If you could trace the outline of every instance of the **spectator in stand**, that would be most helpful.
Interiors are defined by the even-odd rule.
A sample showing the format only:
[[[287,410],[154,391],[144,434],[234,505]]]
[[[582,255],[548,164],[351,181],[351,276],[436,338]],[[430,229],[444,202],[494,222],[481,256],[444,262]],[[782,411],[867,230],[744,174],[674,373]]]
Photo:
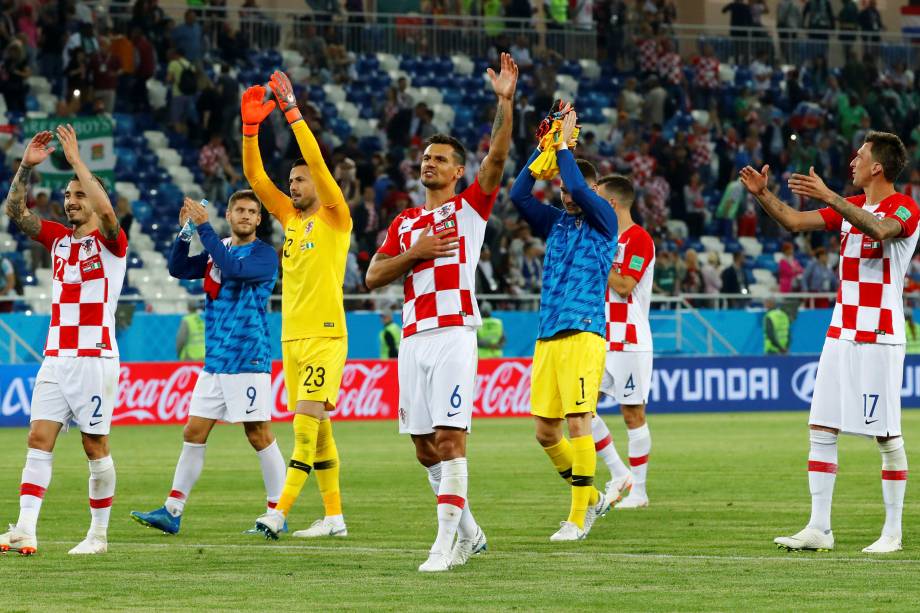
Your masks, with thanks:
[[[193,79],[197,82],[196,70],[192,64],[176,47],[169,49],[168,56],[169,62],[167,66],[166,77],[166,83],[171,86],[170,113],[170,121],[172,129],[178,133],[186,135],[189,131],[189,123],[197,123],[197,112],[196,105],[197,83],[194,88],[190,87]],[[187,77],[185,73],[192,73]]]
[[[779,30],[780,49],[782,56],[786,63],[792,63],[794,59],[792,51],[795,44],[793,41],[797,38],[798,34],[795,30],[800,30],[803,26],[801,7],[801,0],[780,0],[777,6],[777,27]]]
[[[698,254],[692,249],[688,249],[684,255],[684,264],[680,281],[680,289],[681,293],[694,294],[701,294],[705,292],[705,283],[702,272],[699,265]],[[699,301],[695,304],[699,305]]]
[[[135,49],[137,62],[133,77],[131,88],[131,97],[132,107],[135,112],[150,112],[150,107],[147,86],[148,80],[154,76],[156,71],[156,57],[153,45],[140,28],[134,27],[131,32],[131,40]]]
[[[639,74],[641,78],[645,78],[650,75],[657,73],[659,56],[658,40],[655,36],[652,27],[647,23],[643,23],[640,27],[640,35],[636,41],[636,45],[638,54],[638,64]]]
[[[64,68],[63,59],[63,50],[67,39],[66,30],[66,20],[62,3],[51,3],[43,6],[39,10],[39,17],[38,68],[40,73],[55,84],[53,92],[60,95],[62,83],[60,77]]]
[[[744,267],[745,261],[745,256],[742,250],[739,249],[732,254],[733,258],[732,264],[723,270],[721,276],[722,288],[722,293],[727,294],[748,294],[750,289],[747,273]],[[742,299],[729,301],[729,306],[733,307],[746,306],[746,301]]]
[[[380,222],[380,217],[375,200],[375,192],[373,186],[366,186],[363,191],[363,197],[357,205],[352,207],[353,230],[359,250],[369,253],[374,253],[377,248],[377,236],[383,227]]]
[[[492,254],[491,250],[487,245],[483,245],[479,261],[476,271],[475,289],[477,294],[483,294],[487,293],[492,294],[497,293],[501,290],[501,285],[492,260]]]
[[[718,224],[719,232],[725,240],[732,239],[735,235],[735,231],[734,226],[742,205],[747,200],[747,193],[741,181],[736,169],[732,175],[732,181],[725,187],[722,198],[716,210],[715,215]]]
[[[349,207],[353,208],[361,202],[363,195],[356,174],[357,167],[355,162],[352,158],[345,157],[335,165],[334,177]]]
[[[705,109],[709,107],[712,101],[718,99],[720,83],[720,62],[711,43],[705,42],[702,48],[702,54],[693,59],[695,77],[694,86],[694,104],[697,109]]]
[[[642,116],[643,124],[647,127],[660,126],[664,123],[666,116],[666,106],[668,103],[668,93],[661,83],[660,79],[653,75],[649,77],[645,85],[646,91],[643,107]]]
[[[686,80],[683,71],[683,62],[681,56],[673,48],[671,40],[662,36],[659,43],[660,53],[658,63],[658,72],[662,83],[665,87],[671,99],[677,103],[681,109],[686,108],[687,94]],[[664,123],[662,121],[652,123]]]
[[[104,109],[107,114],[115,111],[116,93],[119,77],[122,73],[122,66],[118,57],[112,53],[110,39],[104,36],[99,38],[99,51],[91,57],[89,64],[89,70],[92,87],[93,97],[102,100]]]
[[[734,55],[737,61],[743,62],[747,56],[749,35],[752,24],[752,15],[750,5],[746,0],[733,0],[722,8],[722,13],[729,13],[730,25],[730,35],[736,47]]]
[[[880,13],[877,8],[877,0],[868,0],[865,6],[859,13],[858,18],[859,26],[864,44],[877,44],[881,41],[880,32],[884,30]]]
[[[0,68],[0,93],[5,98],[7,110],[24,114],[26,110],[26,100],[29,89],[27,80],[31,73],[26,57],[25,50],[21,41],[14,40],[4,49],[2,64]]]
[[[752,203],[747,202],[742,213],[738,219],[736,237],[757,237],[758,215],[757,210]]]
[[[815,55],[820,56],[826,54],[827,48],[826,41],[829,35],[823,32],[834,30],[835,26],[835,18],[830,0],[806,0],[803,11],[803,19],[806,29],[816,31],[808,33],[813,40],[822,41],[812,46]]]
[[[69,37],[62,53],[63,65],[66,67],[70,62],[72,54],[78,49],[82,49],[88,58],[99,50],[98,40],[97,40],[93,26],[89,23],[84,23],[79,26],[78,30]]]
[[[856,40],[856,32],[859,27],[859,20],[860,10],[856,0],[842,0],[841,9],[837,17],[839,36],[840,41],[844,43],[851,43]]]
[[[25,38],[24,42],[28,48],[36,49],[38,45],[38,40],[39,36],[38,29],[34,16],[34,8],[29,4],[24,4],[19,7],[16,22],[17,31]]]
[[[628,120],[635,122],[639,122],[642,116],[643,102],[643,96],[637,91],[638,81],[633,77],[628,77],[618,99],[618,113],[624,114]]]
[[[523,284],[522,288],[524,293],[535,294],[539,294],[542,288],[543,272],[543,260],[544,250],[541,242],[532,238],[525,246],[521,270],[521,275],[523,280]]]
[[[673,296],[680,292],[680,286],[676,261],[676,256],[673,252],[663,249],[656,254],[653,278],[653,293],[665,296]]]
[[[687,210],[687,216],[688,232],[690,236],[701,236],[709,220],[709,213],[706,201],[703,192],[703,186],[699,172],[694,172],[690,177],[689,181],[683,188],[685,205]]]
[[[223,139],[221,133],[212,133],[208,142],[200,150],[198,165],[204,175],[204,189],[206,197],[216,206],[222,206],[226,200],[229,184],[237,184],[240,180],[240,176],[232,166],[223,143]]]
[[[180,53],[185,58],[194,64],[198,64],[203,60],[204,45],[203,32],[200,24],[197,20],[197,16],[194,10],[186,10],[183,23],[177,26],[171,31],[170,36],[172,44]]]
[[[804,272],[802,279],[803,290],[809,292],[819,292],[828,293],[836,291],[838,283],[838,275],[829,265],[827,252],[824,248],[820,247],[814,250],[814,257],[809,263]],[[815,299],[813,306],[817,308],[826,308],[832,302],[827,298]]]
[[[704,284],[704,293],[709,294],[718,294],[722,288],[722,279],[719,270],[721,262],[718,252],[708,252],[706,261],[702,268],[701,273]]]
[[[779,262],[777,275],[779,283],[779,292],[785,293],[801,291],[802,287],[802,282],[803,268],[796,258],[794,251],[794,245],[790,242],[783,242],[781,250],[783,258]]]
[[[12,312],[14,304],[13,300],[16,296],[16,272],[14,266],[7,258],[0,254],[0,312]]]

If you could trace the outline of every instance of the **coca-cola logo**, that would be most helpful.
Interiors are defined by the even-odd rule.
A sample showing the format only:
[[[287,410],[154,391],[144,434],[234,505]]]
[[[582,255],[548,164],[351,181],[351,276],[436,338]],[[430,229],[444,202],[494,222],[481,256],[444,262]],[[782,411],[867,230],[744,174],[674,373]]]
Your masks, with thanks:
[[[394,408],[387,400],[386,386],[396,383],[390,369],[396,369],[395,362],[366,363],[360,362],[349,362],[345,366],[336,404],[335,410],[330,413],[330,417],[346,419],[351,418],[384,418],[395,416]],[[275,375],[272,385],[272,396],[274,400],[272,408],[273,419],[279,420],[291,418],[287,406],[288,397],[282,370]]]
[[[157,377],[145,378],[132,376],[132,366],[123,365],[121,369],[116,402],[117,408],[113,417],[113,422],[128,420],[175,423],[185,421],[188,415],[193,390],[201,369],[200,365],[180,365],[171,372],[167,378]],[[147,370],[151,366],[146,366],[140,370]]]
[[[479,373],[476,378],[476,393],[474,414],[484,416],[500,416],[525,415],[530,413],[531,364],[515,361],[502,361],[491,372]]]

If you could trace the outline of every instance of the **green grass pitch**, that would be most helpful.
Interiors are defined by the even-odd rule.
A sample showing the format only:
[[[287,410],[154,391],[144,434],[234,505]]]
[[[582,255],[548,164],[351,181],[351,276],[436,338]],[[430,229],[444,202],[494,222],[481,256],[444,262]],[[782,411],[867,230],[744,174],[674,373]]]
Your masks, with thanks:
[[[470,443],[471,505],[489,540],[489,552],[446,574],[424,575],[417,572],[436,531],[434,499],[407,437],[397,436],[393,422],[337,423],[335,431],[343,463],[342,487],[349,537],[330,541],[284,538],[276,543],[241,534],[262,510],[263,492],[257,459],[237,425],[216,428],[209,444],[204,472],[190,499],[179,536],[169,537],[129,521],[129,510],[159,507],[168,491],[181,444],[180,427],[123,427],[114,429],[112,447],[119,477],[106,555],[74,558],[66,553],[84,534],[89,522],[86,487],[87,467],[75,433],[62,436],[55,452],[54,473],[39,523],[39,555],[28,558],[10,554],[0,557],[4,611],[137,610],[360,611],[364,610],[485,611],[575,610],[579,611],[916,610],[920,547],[916,495],[909,485],[904,519],[906,551],[879,559],[859,553],[878,536],[884,515],[879,481],[880,457],[873,441],[843,436],[833,515],[837,549],[830,553],[785,553],[773,548],[772,537],[800,530],[809,517],[806,471],[807,436],[804,413],[755,414],[650,416],[653,439],[649,485],[652,506],[646,510],[614,512],[599,520],[586,542],[552,545],[547,539],[567,513],[569,494],[533,438],[529,419],[478,419]],[[16,521],[18,487],[25,449],[25,429],[0,430],[0,509],[4,521]],[[316,486],[309,482],[289,519],[293,529],[305,528],[322,513]],[[908,452],[920,442],[920,412],[906,411],[904,418]],[[606,417],[622,454],[626,439],[621,419]],[[274,426],[286,456],[292,443],[290,423]],[[598,482],[609,478],[599,466]]]

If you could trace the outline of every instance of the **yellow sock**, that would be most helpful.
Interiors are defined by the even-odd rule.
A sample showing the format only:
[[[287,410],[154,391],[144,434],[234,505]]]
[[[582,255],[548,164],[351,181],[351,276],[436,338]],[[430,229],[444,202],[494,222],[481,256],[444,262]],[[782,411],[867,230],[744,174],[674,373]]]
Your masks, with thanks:
[[[276,508],[286,516],[299,495],[313,467],[317,446],[317,437],[320,421],[317,417],[299,414],[295,414],[293,424],[295,439],[294,448],[280,499]]]
[[[573,455],[573,449],[569,440],[563,437],[559,442],[552,446],[543,448],[561,477],[570,484],[572,483]]]
[[[332,433],[331,420],[325,419],[320,422],[317,439],[317,444],[314,468],[318,487],[324,504],[326,516],[342,515],[341,497],[339,480],[340,464],[336,443]]]
[[[586,435],[571,439],[571,445],[573,450],[572,473],[572,502],[568,521],[576,524],[579,528],[583,528],[586,511],[593,498],[595,505],[597,501],[597,491],[593,486],[596,467],[596,454],[592,435]]]

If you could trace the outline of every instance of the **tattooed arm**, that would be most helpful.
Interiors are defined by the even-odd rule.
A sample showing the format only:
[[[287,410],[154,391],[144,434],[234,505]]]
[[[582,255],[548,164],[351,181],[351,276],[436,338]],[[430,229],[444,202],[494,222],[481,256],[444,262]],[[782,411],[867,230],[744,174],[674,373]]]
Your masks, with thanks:
[[[41,229],[41,219],[26,207],[26,199],[30,184],[31,173],[34,167],[42,162],[54,151],[54,147],[48,147],[54,136],[48,131],[43,131],[35,135],[25,150],[18,170],[12,181],[6,201],[5,209],[10,218],[20,229],[24,234],[34,239],[39,233]]]
[[[115,241],[118,237],[121,229],[118,219],[105,188],[100,184],[80,157],[76,133],[73,127],[68,124],[57,127],[57,135],[61,144],[67,160],[71,165],[80,182],[81,186],[100,222],[100,232],[106,240]]]
[[[748,166],[740,170],[740,179],[745,188],[756,198],[764,210],[785,229],[791,232],[813,231],[827,229],[823,216],[817,211],[799,211],[789,206],[781,200],[767,188],[769,166],[764,166],[760,172]]]
[[[498,104],[492,130],[488,155],[482,161],[478,177],[480,186],[484,193],[491,193],[500,187],[505,164],[510,150],[512,134],[513,106],[514,95],[518,73],[518,68],[508,53],[501,53],[501,71],[497,76],[491,68],[487,71],[498,99]]]

